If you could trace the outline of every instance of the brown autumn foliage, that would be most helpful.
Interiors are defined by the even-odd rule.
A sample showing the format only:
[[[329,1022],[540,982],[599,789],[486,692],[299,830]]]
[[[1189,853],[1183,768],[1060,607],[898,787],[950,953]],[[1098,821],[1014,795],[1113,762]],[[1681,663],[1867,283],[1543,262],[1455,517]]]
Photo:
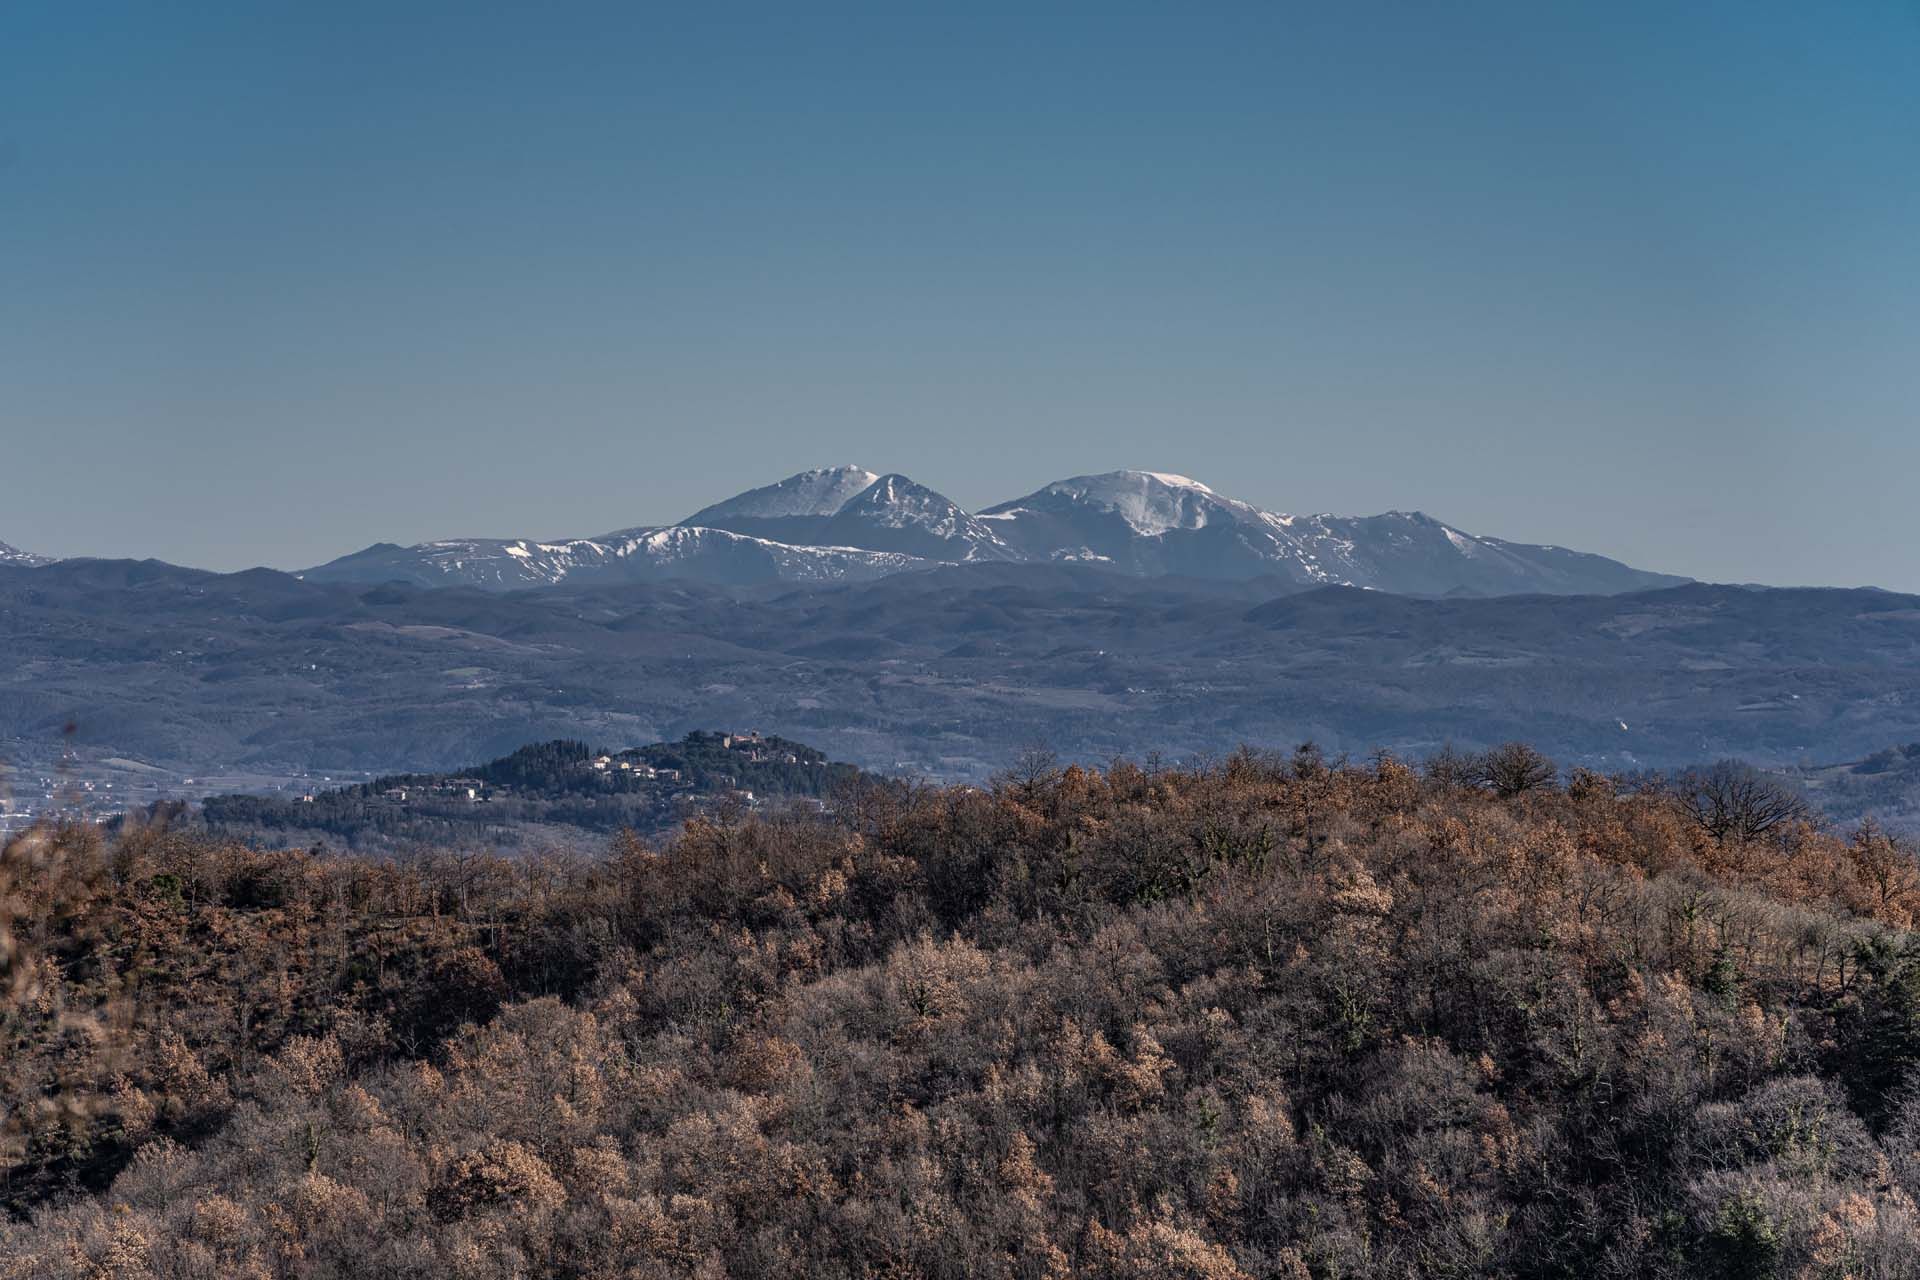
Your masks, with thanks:
[[[1306,750],[1285,760],[1244,753],[1207,770],[1026,768],[993,789],[874,789],[844,800],[841,822],[781,818],[698,822],[658,849],[627,839],[592,862],[445,855],[402,863],[259,851],[146,831],[106,845],[87,828],[35,830],[0,855],[0,1104],[6,1109],[0,1277],[933,1277],[1920,1276],[1920,948],[1911,932],[1920,896],[1913,850],[1877,829],[1834,835],[1799,822],[1750,841],[1708,834],[1679,801],[1580,772],[1561,788],[1516,754],[1522,788],[1453,768],[1331,764]]]

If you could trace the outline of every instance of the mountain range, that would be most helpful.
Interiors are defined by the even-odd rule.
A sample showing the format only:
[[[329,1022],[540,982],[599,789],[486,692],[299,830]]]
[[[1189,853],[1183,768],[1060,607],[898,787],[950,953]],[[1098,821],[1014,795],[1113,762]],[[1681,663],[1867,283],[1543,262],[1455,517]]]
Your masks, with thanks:
[[[1681,584],[1684,578],[1637,569],[1597,555],[1470,534],[1416,511],[1360,517],[1283,515],[1220,494],[1203,483],[1170,472],[1120,471],[1061,480],[1017,499],[972,512],[910,477],[843,466],[807,471],[702,508],[676,525],[638,527],[582,539],[474,538],[401,545],[380,543],[308,570],[302,576],[315,581],[476,587],[497,590],[678,580],[724,584],[857,582],[947,564],[1080,562],[1135,576],[1173,575],[1220,580],[1272,579],[1277,587],[1354,586],[1414,595],[1613,594]]]

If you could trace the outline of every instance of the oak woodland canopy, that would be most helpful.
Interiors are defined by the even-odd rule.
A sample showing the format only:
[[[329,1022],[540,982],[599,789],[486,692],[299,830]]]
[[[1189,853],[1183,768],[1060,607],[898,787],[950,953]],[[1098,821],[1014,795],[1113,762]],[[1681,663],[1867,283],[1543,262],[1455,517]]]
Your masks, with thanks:
[[[1242,752],[1205,769],[1119,763],[1102,773],[1030,756],[987,789],[857,781],[836,797],[833,816],[716,813],[657,843],[617,836],[601,856],[507,858],[457,850],[402,860],[259,849],[183,831],[40,826],[9,842],[0,863],[0,1017],[6,1138],[0,1276],[411,1276],[1293,1276],[1908,1276],[1920,1274],[1920,954],[1915,851],[1872,825],[1827,832],[1798,815],[1757,832],[1712,827],[1682,789],[1632,789],[1515,747],[1409,765]]]

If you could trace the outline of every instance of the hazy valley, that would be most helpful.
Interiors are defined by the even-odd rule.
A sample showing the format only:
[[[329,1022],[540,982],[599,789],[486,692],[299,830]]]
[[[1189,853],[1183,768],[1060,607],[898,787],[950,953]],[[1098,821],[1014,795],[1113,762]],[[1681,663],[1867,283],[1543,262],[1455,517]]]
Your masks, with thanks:
[[[71,721],[74,746],[192,775],[236,767],[384,772],[453,767],[554,737],[630,746],[714,727],[753,727],[799,739],[864,767],[976,780],[1035,742],[1077,759],[1216,751],[1239,741],[1280,747],[1311,738],[1333,750],[1427,752],[1449,741],[1472,747],[1524,736],[1569,762],[1622,771],[1740,755],[1769,765],[1855,760],[1920,737],[1920,599],[1883,592],[1690,585],[1625,595],[1432,600],[1273,581],[1135,577],[1078,565],[960,565],[844,585],[727,587],[686,582],[508,592],[320,582],[267,571],[220,575],[144,562],[69,561],[38,568],[0,568],[0,621],[13,659],[0,673],[0,740],[17,764],[37,768],[61,750]]]

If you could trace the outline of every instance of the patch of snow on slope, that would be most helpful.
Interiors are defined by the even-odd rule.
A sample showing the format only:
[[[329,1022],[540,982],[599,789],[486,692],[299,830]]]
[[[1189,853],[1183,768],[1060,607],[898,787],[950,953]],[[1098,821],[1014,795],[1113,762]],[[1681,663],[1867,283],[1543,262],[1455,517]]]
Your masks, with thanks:
[[[1207,486],[1178,475],[1137,471],[1119,471],[1097,475],[1074,477],[1048,486],[1045,490],[1120,516],[1134,531],[1145,536],[1156,536],[1175,529],[1197,529],[1207,526],[1211,507],[1220,501]]]
[[[802,472],[771,485],[751,490],[703,509],[681,523],[688,526],[701,526],[722,518],[769,519],[834,515],[850,500],[866,490],[881,478],[878,474],[856,466],[839,466]]]
[[[1179,474],[1154,472],[1148,471],[1143,474],[1169,487],[1192,489],[1203,493],[1214,494],[1213,490],[1205,484]]]

